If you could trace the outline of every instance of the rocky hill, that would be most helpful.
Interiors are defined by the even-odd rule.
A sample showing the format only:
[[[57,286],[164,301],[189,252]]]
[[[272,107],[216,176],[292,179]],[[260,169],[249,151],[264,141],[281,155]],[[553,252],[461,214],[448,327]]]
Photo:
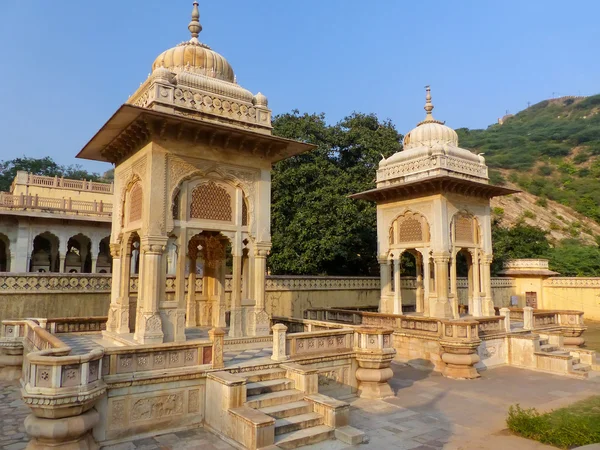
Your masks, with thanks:
[[[600,234],[600,95],[587,97],[566,97],[540,102],[514,115],[503,118],[502,123],[492,125],[484,130],[457,129],[461,146],[485,155],[492,182],[521,189],[524,193],[494,200],[493,205],[497,216],[504,225],[511,225],[521,220],[549,231],[549,239],[555,242],[568,238],[577,238],[588,244],[597,243]]]

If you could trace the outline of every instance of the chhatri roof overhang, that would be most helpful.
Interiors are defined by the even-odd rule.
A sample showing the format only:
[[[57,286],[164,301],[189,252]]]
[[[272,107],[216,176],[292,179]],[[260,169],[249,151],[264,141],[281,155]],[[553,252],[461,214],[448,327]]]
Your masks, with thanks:
[[[442,193],[454,193],[476,197],[489,198],[517,193],[521,191],[499,186],[497,186],[471,180],[447,175],[435,176],[378,188],[351,195],[350,197],[356,199],[362,199],[374,201],[378,203],[394,200],[411,199],[417,197]]]
[[[107,162],[118,164],[154,140],[158,141],[168,139],[194,144],[203,144],[229,151],[235,151],[241,154],[258,156],[273,163],[315,149],[314,145],[273,136],[237,127],[233,127],[139,107],[128,104],[123,104],[76,156],[79,158]]]

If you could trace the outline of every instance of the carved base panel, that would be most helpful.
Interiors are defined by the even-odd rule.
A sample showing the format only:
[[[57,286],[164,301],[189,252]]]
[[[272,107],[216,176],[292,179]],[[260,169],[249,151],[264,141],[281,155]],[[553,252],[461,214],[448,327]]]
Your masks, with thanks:
[[[230,320],[229,337],[241,337],[244,335],[243,330],[243,312],[242,308],[234,308],[236,309],[231,309],[230,314]]]
[[[161,315],[157,313],[145,313],[141,315],[141,321],[144,325],[142,330],[138,334],[138,342],[141,344],[158,344],[164,342],[164,338]]]
[[[200,425],[204,421],[205,384],[197,384],[188,386],[109,398],[108,402],[106,422],[106,439],[110,441],[118,439],[140,437],[148,435],[156,435],[161,429],[165,431]]]

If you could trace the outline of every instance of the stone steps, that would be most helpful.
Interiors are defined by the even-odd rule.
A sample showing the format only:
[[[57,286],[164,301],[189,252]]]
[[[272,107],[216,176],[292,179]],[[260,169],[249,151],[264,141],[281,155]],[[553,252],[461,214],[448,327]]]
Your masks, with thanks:
[[[246,405],[274,418],[275,422],[275,446],[284,449],[292,449],[311,444],[317,443],[334,437],[334,429],[324,424],[324,416],[314,411],[314,404],[305,400],[304,392],[294,389],[294,381],[289,379],[285,378],[286,371],[282,369],[268,369],[258,371],[239,374],[248,380],[246,387],[247,398]]]
[[[275,420],[275,434],[276,436],[290,433],[295,431],[323,425],[323,415],[313,412],[304,414],[296,415]]]
[[[293,381],[286,378],[279,378],[281,379],[276,379],[261,381],[246,384],[247,392],[247,396],[253,396],[265,393],[282,391],[285,390],[293,389],[294,385]]]
[[[261,412],[275,418],[275,419],[279,419],[308,413],[313,411],[313,405],[305,400],[301,401],[272,406],[260,409]]]
[[[591,370],[591,366],[587,364],[579,363],[575,364],[573,364],[573,369],[574,371],[585,372],[590,372]]]
[[[276,436],[275,439],[275,445],[280,448],[285,449],[294,449],[303,446],[317,443],[334,437],[334,429],[325,425],[321,425]]]
[[[295,389],[288,389],[280,391],[271,392],[250,396],[247,397],[246,406],[256,409],[266,408],[265,407],[300,401],[304,398],[304,393]]]
[[[554,345],[548,344],[542,344],[544,345],[540,345],[540,350],[546,352],[552,352],[558,350],[558,347]]]
[[[259,370],[251,372],[241,373],[237,374],[237,375],[246,379],[248,383],[278,379],[284,378],[286,373],[285,369],[274,368],[276,369],[267,369]]]

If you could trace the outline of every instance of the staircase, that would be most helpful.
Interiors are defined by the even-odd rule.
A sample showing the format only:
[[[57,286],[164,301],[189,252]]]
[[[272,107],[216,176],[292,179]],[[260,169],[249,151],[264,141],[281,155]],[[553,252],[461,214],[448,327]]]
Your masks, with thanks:
[[[285,377],[287,371],[283,369],[265,369],[238,375],[247,379],[246,387],[247,399],[245,406],[255,409],[275,419],[275,446],[284,449],[292,449],[311,444],[317,443],[334,437],[334,428],[324,425],[324,416],[314,411],[314,403],[305,399],[306,394],[294,388],[294,381]]]
[[[572,363],[572,370],[570,371],[570,375],[580,378],[587,378],[592,369],[592,367],[588,364],[581,363],[580,358],[571,355],[571,351],[568,349],[559,348],[558,346],[550,344],[548,339],[540,339],[540,353],[542,353],[550,355],[568,357]]]

